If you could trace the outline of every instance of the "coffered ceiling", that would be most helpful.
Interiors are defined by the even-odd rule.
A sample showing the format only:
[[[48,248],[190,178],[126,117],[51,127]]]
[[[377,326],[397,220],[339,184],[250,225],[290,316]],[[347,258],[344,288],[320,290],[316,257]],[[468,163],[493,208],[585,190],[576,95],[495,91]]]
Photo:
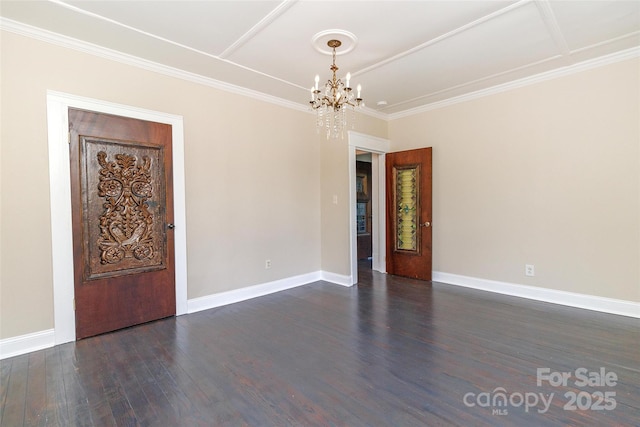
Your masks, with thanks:
[[[354,34],[353,40],[344,40],[353,50],[343,55],[338,48],[339,77],[351,71],[353,85],[361,83],[367,108],[384,116],[406,114],[445,100],[611,55],[630,54],[637,55],[640,48],[640,1],[400,1],[77,1],[4,1],[0,3],[3,29],[33,28],[82,41],[201,77],[306,107],[314,76],[319,73],[322,80],[330,78],[331,57],[314,48],[313,37],[322,31],[339,30]]]

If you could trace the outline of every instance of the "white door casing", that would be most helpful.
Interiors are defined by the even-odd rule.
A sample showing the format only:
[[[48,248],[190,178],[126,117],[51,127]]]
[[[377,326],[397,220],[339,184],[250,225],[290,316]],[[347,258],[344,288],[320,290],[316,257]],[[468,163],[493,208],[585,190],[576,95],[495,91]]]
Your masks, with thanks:
[[[349,183],[350,219],[350,248],[351,284],[357,284],[358,278],[356,211],[357,196],[355,187],[356,177],[356,150],[362,150],[372,153],[372,228],[373,232],[372,241],[372,269],[381,272],[386,272],[386,231],[385,208],[385,153],[390,152],[390,141],[380,138],[352,131],[348,131],[349,145]]]
[[[68,112],[69,107],[169,124],[172,126],[173,177],[174,195],[175,255],[176,315],[187,314],[186,216],[185,201],[184,152],[183,118],[179,116],[52,91],[47,91],[47,104],[51,222],[54,308],[54,332],[56,345],[68,342],[75,341],[74,284],[70,176]]]

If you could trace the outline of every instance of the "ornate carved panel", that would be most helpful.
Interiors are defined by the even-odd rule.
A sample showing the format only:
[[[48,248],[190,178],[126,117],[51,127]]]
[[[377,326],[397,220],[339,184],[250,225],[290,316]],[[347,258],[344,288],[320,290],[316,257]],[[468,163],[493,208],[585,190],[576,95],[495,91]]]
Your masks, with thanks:
[[[83,208],[84,218],[83,228],[85,247],[85,273],[87,279],[100,278],[160,269],[165,267],[165,257],[163,251],[165,235],[165,213],[163,208],[165,195],[162,152],[162,147],[87,137],[81,137],[82,157]]]

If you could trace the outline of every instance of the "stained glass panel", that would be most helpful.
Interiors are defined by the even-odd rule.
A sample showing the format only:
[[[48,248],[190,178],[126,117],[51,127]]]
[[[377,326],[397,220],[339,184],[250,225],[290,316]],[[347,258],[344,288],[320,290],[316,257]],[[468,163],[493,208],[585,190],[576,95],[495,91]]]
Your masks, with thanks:
[[[396,197],[396,250],[411,251],[418,251],[418,245],[417,238],[418,220],[417,210],[418,206],[418,186],[417,188],[419,170],[417,166],[399,169],[395,169]]]

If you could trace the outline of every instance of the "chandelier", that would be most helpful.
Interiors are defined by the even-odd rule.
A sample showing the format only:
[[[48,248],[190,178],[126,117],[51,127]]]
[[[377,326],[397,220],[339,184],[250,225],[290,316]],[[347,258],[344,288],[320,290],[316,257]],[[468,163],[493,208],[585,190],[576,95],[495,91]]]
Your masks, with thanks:
[[[319,87],[319,75],[315,75],[315,84],[311,89],[311,97],[310,104],[312,109],[316,111],[316,124],[318,132],[325,130],[327,139],[332,138],[344,137],[344,130],[347,126],[347,110],[351,110],[351,128],[355,120],[355,109],[364,105],[361,95],[361,86],[357,85],[357,93],[356,95],[350,86],[350,82],[351,74],[347,73],[345,82],[337,78],[336,73],[339,69],[336,65],[336,48],[340,47],[342,43],[338,40],[332,39],[326,43],[332,50],[333,62],[330,68],[332,72],[332,78],[325,83],[323,91]]]

